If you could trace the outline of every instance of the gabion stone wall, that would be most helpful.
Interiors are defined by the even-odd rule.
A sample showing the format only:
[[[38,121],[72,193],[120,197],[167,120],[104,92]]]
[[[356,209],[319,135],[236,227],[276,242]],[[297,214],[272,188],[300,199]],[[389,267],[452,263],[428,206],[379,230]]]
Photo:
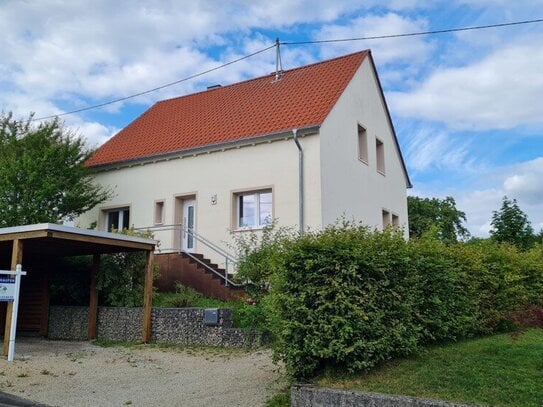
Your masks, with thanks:
[[[171,343],[183,345],[195,345],[237,347],[257,347],[266,342],[266,338],[259,331],[233,328],[232,313],[231,309],[218,309],[218,325],[205,325],[204,320],[204,308],[152,308],[152,341],[159,343]],[[97,335],[98,339],[129,341],[141,341],[143,308],[107,307],[99,307],[98,312]],[[49,317],[49,339],[86,340],[87,336],[88,307],[51,306]]]
[[[64,306],[51,306],[49,312],[49,317],[48,338],[53,339],[78,340],[87,340],[88,307]]]
[[[115,307],[99,307],[98,311],[97,332],[98,338],[120,341],[141,341],[142,333],[143,313],[143,309],[138,307],[134,308],[123,307],[119,308]]]

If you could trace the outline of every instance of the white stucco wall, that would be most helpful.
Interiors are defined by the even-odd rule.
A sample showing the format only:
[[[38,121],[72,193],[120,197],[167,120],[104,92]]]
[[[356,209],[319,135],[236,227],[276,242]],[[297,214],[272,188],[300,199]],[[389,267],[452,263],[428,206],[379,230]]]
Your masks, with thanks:
[[[122,206],[130,206],[130,224],[137,228],[154,225],[154,201],[164,200],[164,224],[178,223],[175,215],[176,197],[187,195],[196,195],[196,229],[199,234],[230,252],[227,243],[232,243],[230,231],[233,226],[234,201],[232,197],[235,192],[243,190],[257,190],[263,188],[273,188],[273,213],[280,225],[298,228],[298,151],[292,139],[282,140],[183,158],[97,173],[95,177],[98,183],[112,187],[116,194],[113,199],[78,218],[78,225],[87,227],[94,221],[99,221],[99,229],[105,229],[105,224],[100,219],[100,213],[105,209]],[[312,227],[319,227],[321,219],[320,188],[320,149],[318,135],[300,138],[305,154],[306,181],[305,186],[306,204],[305,221]],[[155,238],[160,239],[162,249],[173,247],[173,231],[155,233]],[[202,253],[217,263],[222,261],[200,244],[196,243],[195,252]],[[212,206],[210,198],[217,195],[217,203]]]
[[[400,224],[405,227],[405,236],[408,237],[407,218],[406,181],[402,167],[399,152],[396,147],[376,79],[368,58],[363,63],[321,127],[320,131],[321,149],[322,219],[323,225],[333,224],[342,214],[349,220],[361,221],[372,227],[382,228],[382,210],[385,209],[399,216]],[[359,160],[358,145],[358,124],[366,128],[368,141],[368,164]],[[376,167],[376,154],[375,141],[376,137],[384,142],[386,175],[379,174]]]

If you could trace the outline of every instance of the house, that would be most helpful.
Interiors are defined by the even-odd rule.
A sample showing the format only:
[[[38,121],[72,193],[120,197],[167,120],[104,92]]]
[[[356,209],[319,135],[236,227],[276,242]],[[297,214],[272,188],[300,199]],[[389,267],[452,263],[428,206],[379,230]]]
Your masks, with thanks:
[[[232,243],[234,235],[260,229],[274,219],[281,225],[317,229],[336,222],[340,217],[363,222],[371,227],[382,228],[390,224],[402,227],[408,237],[406,191],[411,185],[370,51],[368,50],[226,86],[213,86],[201,92],[158,102],[97,150],[86,164],[95,171],[96,182],[114,189],[115,195],[109,202],[83,215],[78,222],[83,228],[96,221],[99,229],[154,227],[154,237],[159,240],[161,253],[183,252],[202,261],[228,266],[228,257],[222,252]]]

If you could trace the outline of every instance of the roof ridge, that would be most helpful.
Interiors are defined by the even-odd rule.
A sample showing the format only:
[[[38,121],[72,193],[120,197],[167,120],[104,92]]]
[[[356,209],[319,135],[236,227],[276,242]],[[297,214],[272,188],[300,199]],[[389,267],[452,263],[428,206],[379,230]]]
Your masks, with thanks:
[[[275,74],[274,72],[267,74],[252,78],[247,79],[237,82],[232,83],[225,85],[220,85],[220,83],[218,87],[214,87],[210,89],[205,89],[191,93],[186,94],[177,96],[170,98],[160,100],[154,103],[156,105],[164,102],[168,102],[179,99],[208,92],[217,91],[227,88],[247,83],[264,79],[264,78],[274,76]],[[297,67],[282,71],[284,75],[289,72],[293,72],[298,70],[305,69],[319,65],[328,63],[342,59],[345,59],[360,54],[360,55],[369,53],[372,51],[369,49],[363,49],[365,50],[358,51],[348,54],[339,56],[332,58],[326,60],[318,61],[305,65],[297,66]]]

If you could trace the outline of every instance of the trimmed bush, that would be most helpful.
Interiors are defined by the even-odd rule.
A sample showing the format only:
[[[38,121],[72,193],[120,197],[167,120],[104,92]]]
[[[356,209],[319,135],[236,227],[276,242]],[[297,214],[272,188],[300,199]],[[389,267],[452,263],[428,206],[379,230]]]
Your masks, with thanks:
[[[399,233],[388,232],[380,234],[370,233],[367,228],[360,227],[351,229],[331,228],[316,234],[311,233],[290,242],[284,249],[273,286],[275,303],[281,331],[278,337],[281,342],[277,348],[289,371],[294,377],[308,377],[314,372],[326,367],[343,367],[350,371],[366,369],[394,356],[410,354],[416,347],[421,333],[416,323],[416,316],[413,312],[417,291],[412,289],[416,284],[416,277],[410,267],[408,247]]]
[[[258,259],[262,259],[272,287],[269,297],[272,319],[270,324],[277,342],[275,348],[276,357],[284,359],[289,375],[297,379],[310,378],[324,369],[337,368],[351,372],[365,370],[394,357],[409,355],[424,344],[447,341],[500,331],[512,328],[512,316],[528,304],[540,304],[542,299],[543,263],[543,250],[540,245],[529,252],[521,252],[513,246],[487,241],[446,245],[431,236],[406,242],[401,231],[374,232],[363,226],[345,224],[298,236],[282,236],[276,241],[267,241],[259,254],[257,245],[248,257],[251,270],[258,270]]]

